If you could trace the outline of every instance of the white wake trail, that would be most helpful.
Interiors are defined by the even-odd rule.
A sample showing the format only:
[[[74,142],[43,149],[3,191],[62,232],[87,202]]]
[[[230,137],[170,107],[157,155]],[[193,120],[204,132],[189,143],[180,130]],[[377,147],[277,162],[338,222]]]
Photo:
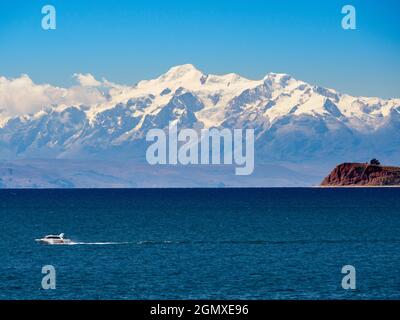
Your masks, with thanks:
[[[137,242],[71,242],[66,245],[111,245],[128,244],[133,244]]]

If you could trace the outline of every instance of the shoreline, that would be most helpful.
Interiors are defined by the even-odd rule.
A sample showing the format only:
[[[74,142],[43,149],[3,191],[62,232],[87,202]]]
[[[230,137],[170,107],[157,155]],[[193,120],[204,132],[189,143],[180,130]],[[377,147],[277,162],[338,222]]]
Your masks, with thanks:
[[[83,190],[87,191],[92,190],[96,191],[97,190],[208,190],[206,189],[215,190],[226,190],[249,189],[337,189],[344,188],[342,189],[375,188],[400,188],[400,185],[386,186],[382,186],[348,185],[343,186],[339,185],[325,186],[315,185],[317,186],[300,186],[296,187],[290,186],[263,186],[243,187],[239,186],[225,187],[138,187],[126,188],[122,187],[104,188],[93,188],[89,187],[85,188],[0,188],[0,192],[8,190],[9,191],[21,191],[26,190],[30,191],[35,190],[61,190],[59,191]]]

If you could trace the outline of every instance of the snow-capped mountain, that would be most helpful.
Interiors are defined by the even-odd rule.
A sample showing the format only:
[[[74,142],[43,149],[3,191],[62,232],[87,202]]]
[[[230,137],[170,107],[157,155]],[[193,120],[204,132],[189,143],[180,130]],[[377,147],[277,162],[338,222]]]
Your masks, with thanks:
[[[204,74],[192,65],[183,65],[172,68],[157,79],[142,81],[133,86],[120,86],[106,82],[96,82],[90,89],[103,97],[91,105],[83,104],[67,105],[63,102],[53,106],[45,105],[37,113],[8,118],[0,129],[0,157],[4,159],[27,158],[73,158],[77,159],[94,158],[106,159],[117,155],[129,158],[140,158],[144,156],[143,150],[145,133],[152,128],[166,128],[171,120],[181,127],[208,128],[254,128],[256,135],[256,156],[258,161],[278,161],[298,162],[306,160],[318,160],[328,157],[348,159],[376,156],[393,161],[399,161],[400,121],[400,99],[388,99],[354,97],[297,80],[286,74],[269,73],[261,80],[249,80],[236,74],[218,75]]]

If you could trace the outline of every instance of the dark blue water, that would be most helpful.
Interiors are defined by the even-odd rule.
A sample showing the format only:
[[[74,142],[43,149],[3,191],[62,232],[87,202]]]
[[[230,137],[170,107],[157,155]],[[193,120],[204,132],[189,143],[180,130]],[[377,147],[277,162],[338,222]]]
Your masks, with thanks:
[[[316,189],[252,189],[118,190],[0,190],[0,299],[255,299],[400,299],[400,189]],[[79,244],[66,246],[39,245],[34,239],[49,234],[62,232]],[[45,265],[53,265],[57,271],[56,290],[41,290],[41,267]],[[356,290],[348,291],[341,288],[341,267],[348,264],[356,268]]]

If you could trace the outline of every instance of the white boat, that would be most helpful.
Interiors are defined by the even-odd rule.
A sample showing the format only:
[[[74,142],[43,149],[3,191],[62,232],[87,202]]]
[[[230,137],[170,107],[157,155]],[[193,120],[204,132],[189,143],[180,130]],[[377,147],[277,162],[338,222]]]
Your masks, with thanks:
[[[34,239],[37,241],[42,243],[54,245],[55,244],[67,244],[71,243],[71,240],[69,239],[64,238],[64,233],[62,233],[58,235],[48,235],[41,239]]]

